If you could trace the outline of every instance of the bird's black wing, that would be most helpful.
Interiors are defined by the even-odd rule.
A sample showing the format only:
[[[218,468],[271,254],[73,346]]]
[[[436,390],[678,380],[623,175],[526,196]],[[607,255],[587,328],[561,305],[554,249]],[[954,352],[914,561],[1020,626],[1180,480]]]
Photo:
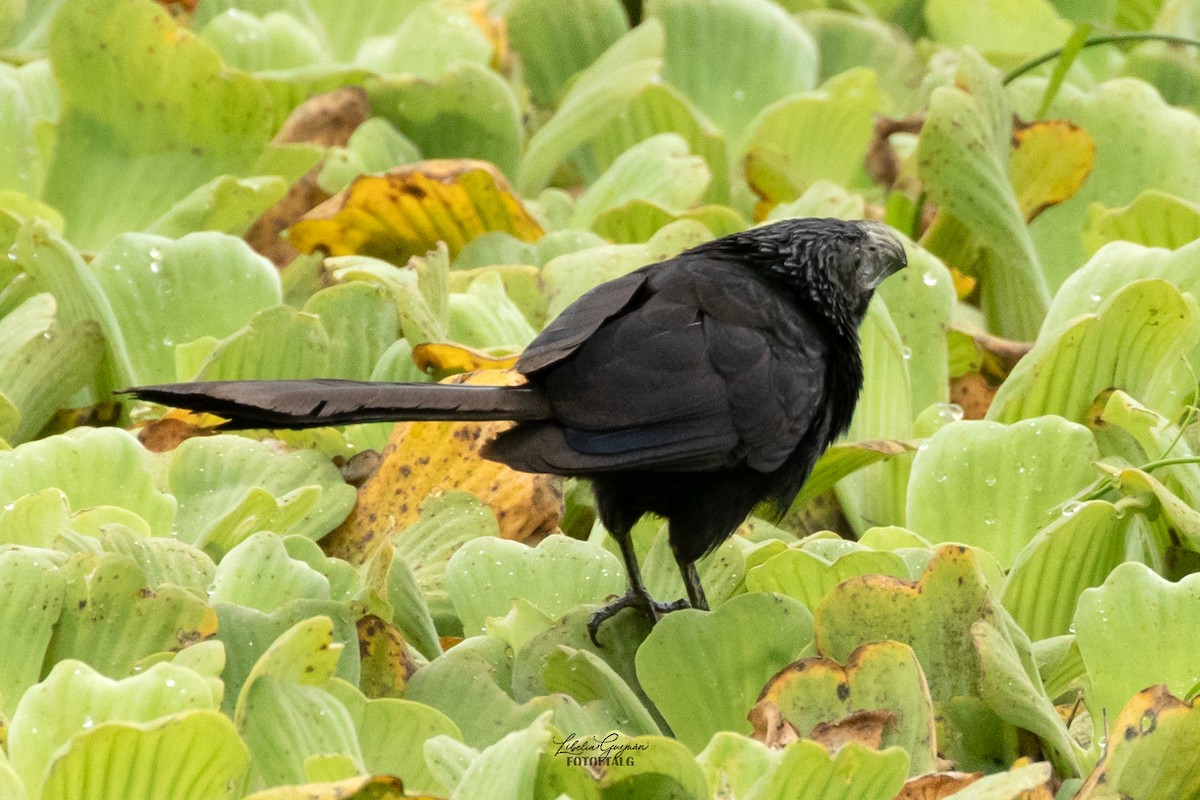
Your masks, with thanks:
[[[646,281],[646,270],[640,270],[600,285],[588,292],[566,308],[524,351],[515,366],[520,373],[528,375],[560,362],[572,353],[607,321],[628,308]]]
[[[525,470],[576,473],[630,469],[705,471],[745,465],[766,473],[780,467],[819,417],[825,392],[826,347],[824,338],[788,299],[776,293],[774,288],[735,264],[693,258],[661,265],[646,275],[643,301],[603,323],[543,378],[541,386],[549,399],[555,423],[524,424],[498,438],[490,455]]]

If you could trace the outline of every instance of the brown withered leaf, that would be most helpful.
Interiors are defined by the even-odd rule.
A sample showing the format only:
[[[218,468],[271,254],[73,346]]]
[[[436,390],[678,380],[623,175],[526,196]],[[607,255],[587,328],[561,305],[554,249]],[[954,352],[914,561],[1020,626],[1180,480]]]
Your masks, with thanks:
[[[964,375],[951,378],[950,383],[950,402],[956,404],[963,409],[963,418],[969,420],[979,420],[984,419],[998,389],[979,373],[968,373]]]
[[[914,777],[905,782],[904,787],[894,800],[943,800],[982,778],[984,773],[971,773],[950,771],[930,773]]]
[[[296,108],[287,118],[273,140],[276,144],[287,143],[311,143],[326,147],[345,146],[353,133],[371,114],[371,107],[365,90],[356,86],[348,86],[329,92],[313,96]]]
[[[757,703],[748,714],[747,718],[754,728],[750,737],[760,742],[772,749],[781,749],[790,743],[800,738],[798,733],[791,723],[784,719],[779,709],[772,701],[762,700]]]
[[[210,414],[196,413],[174,408],[161,418],[147,423],[137,429],[139,440],[146,449],[152,452],[166,452],[174,449],[187,439],[199,436],[208,436],[219,432],[214,428],[222,422],[222,418]]]
[[[354,130],[371,115],[371,109],[364,90],[360,87],[346,87],[312,97],[293,110],[274,139],[274,143],[291,143],[308,142],[325,146],[345,146]],[[290,187],[286,195],[260,216],[243,237],[252,248],[281,268],[290,263],[299,253],[288,241],[282,238],[282,233],[308,212],[331,197],[316,182],[322,166],[318,164]]]
[[[400,265],[435,248],[438,241],[444,241],[453,259],[468,242],[485,232],[502,231],[524,241],[536,241],[544,231],[495,166],[487,162],[470,159],[435,159],[397,167],[383,174],[358,176],[349,186],[299,219],[289,230],[290,244],[302,253],[322,252],[331,256],[359,254],[374,257]]]
[[[867,173],[876,184],[889,188],[893,188],[900,176],[901,166],[900,161],[888,138],[896,133],[919,133],[924,122],[924,116],[913,116],[897,119],[882,116],[875,119],[872,138],[865,157],[865,165]],[[910,189],[915,187],[898,187],[905,189]]]
[[[518,472],[481,457],[480,448],[510,422],[417,422],[397,424],[378,468],[359,490],[357,502],[349,517],[323,543],[328,553],[356,564],[364,563],[395,535],[417,521],[419,506],[431,492],[458,489],[474,494],[495,512],[502,537],[534,543],[558,526],[562,511],[560,492],[553,477]],[[514,373],[490,371],[461,376],[450,381],[484,385],[515,385],[524,380]]]
[[[362,670],[360,688],[368,698],[392,697],[402,698],[409,678],[415,673],[417,666],[410,657],[402,633],[396,628],[377,616],[369,614],[358,620],[357,629]]]
[[[840,720],[817,724],[805,738],[811,739],[821,744],[832,754],[851,742],[857,742],[873,749],[882,749],[884,732],[897,727],[897,719],[893,713],[880,709],[853,711]]]
[[[345,482],[358,488],[362,486],[377,469],[382,460],[382,455],[374,450],[364,450],[354,454],[348,461],[340,456],[336,456],[333,461],[339,470]]]

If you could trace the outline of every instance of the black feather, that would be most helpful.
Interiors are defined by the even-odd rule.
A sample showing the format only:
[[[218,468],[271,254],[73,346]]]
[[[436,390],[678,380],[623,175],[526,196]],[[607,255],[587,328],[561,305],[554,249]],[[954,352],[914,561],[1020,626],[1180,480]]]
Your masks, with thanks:
[[[877,283],[907,264],[900,241],[881,223],[805,219],[783,221],[719,239],[595,288],[571,305],[527,348],[516,367],[529,381],[522,387],[360,383],[345,381],[246,381],[137,387],[129,391],[141,398],[218,414],[231,420],[227,427],[302,427],[388,420],[514,420],[518,423],[484,446],[484,455],[519,470],[591,477],[601,519],[621,544],[631,578],[631,594],[593,619],[595,625],[623,604],[655,609],[641,584],[628,542],[629,528],[646,512],[667,518],[671,542],[693,605],[705,604],[692,562],[724,541],[755,506],[764,501],[786,509],[822,452],[849,424],[863,380],[857,332]]]

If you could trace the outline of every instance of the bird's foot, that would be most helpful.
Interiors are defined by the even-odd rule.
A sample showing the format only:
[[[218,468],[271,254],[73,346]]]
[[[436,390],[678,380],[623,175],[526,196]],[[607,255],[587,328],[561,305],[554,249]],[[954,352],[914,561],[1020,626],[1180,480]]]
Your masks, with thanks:
[[[684,598],[671,602],[658,602],[643,593],[639,593],[630,589],[626,594],[604,606],[591,617],[588,623],[589,636],[595,645],[601,646],[597,637],[600,625],[626,608],[634,608],[640,611],[655,623],[668,613],[690,607],[689,602]]]

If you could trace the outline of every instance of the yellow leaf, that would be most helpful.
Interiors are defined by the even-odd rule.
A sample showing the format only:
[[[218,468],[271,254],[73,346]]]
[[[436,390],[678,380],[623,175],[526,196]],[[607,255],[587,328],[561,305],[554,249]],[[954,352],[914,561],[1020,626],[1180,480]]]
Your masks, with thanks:
[[[430,342],[416,345],[413,349],[412,360],[424,372],[440,376],[484,370],[506,370],[512,368],[518,359],[518,355],[496,357],[476,349],[451,343]]]
[[[556,528],[561,516],[561,496],[551,476],[521,473],[479,455],[483,445],[511,423],[505,422],[410,422],[396,425],[377,471],[360,488],[355,508],[345,522],[323,542],[330,554],[357,564],[364,563],[396,534],[418,521],[419,506],[430,493],[458,489],[472,493],[494,510],[502,537],[522,541],[536,538]],[[512,372],[485,371],[462,376],[453,382],[487,385],[515,385],[524,379]]]
[[[1072,198],[1087,179],[1095,163],[1096,147],[1094,140],[1086,130],[1064,120],[1051,120],[1034,123],[1025,127],[1015,127],[1013,133],[1014,147],[1009,164],[1009,176],[1025,219],[1031,221],[1047,208]]]
[[[403,266],[410,258],[433,250],[439,240],[445,242],[452,258],[470,241],[485,232],[504,231],[524,241],[536,241],[544,231],[518,198],[497,168],[488,162],[468,159],[441,159],[402,166],[382,174],[358,176],[348,187],[295,222],[289,231],[289,242],[304,254],[319,251],[332,256],[359,254],[378,258]]]

